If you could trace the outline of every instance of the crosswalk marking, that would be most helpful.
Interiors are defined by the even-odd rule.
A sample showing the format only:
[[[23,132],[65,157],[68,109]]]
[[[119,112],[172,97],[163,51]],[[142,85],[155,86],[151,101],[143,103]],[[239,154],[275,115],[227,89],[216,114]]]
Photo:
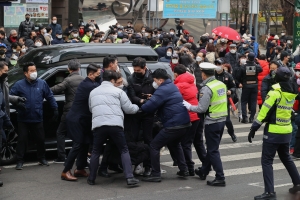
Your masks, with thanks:
[[[237,137],[237,138],[242,137],[248,137],[249,131],[247,132],[239,132],[235,133]],[[223,139],[228,139],[230,138],[231,140],[231,137],[227,132],[225,133],[224,131],[222,138]],[[263,135],[263,131],[257,131],[255,134],[255,136],[262,135]]]

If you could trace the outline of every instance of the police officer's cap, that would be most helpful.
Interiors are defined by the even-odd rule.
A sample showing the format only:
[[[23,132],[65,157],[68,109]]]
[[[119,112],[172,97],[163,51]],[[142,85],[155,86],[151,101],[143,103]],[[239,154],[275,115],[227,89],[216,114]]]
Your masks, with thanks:
[[[285,81],[289,81],[291,77],[291,73],[290,69],[284,66],[281,66],[277,69],[276,74],[276,78],[280,78],[280,80]]]
[[[216,69],[217,67],[217,66],[211,63],[207,62],[204,62],[200,64],[200,67],[202,71],[208,71],[212,70],[212,71]]]
[[[222,64],[220,65],[224,64],[224,62],[221,58],[219,58],[215,60],[214,64]]]

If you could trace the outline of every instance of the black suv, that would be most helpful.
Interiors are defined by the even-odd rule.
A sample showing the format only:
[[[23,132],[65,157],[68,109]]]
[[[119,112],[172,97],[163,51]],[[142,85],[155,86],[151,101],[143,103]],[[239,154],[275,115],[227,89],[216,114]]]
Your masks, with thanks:
[[[86,67],[91,63],[96,63],[102,66],[103,58],[108,55],[117,55],[120,70],[124,78],[128,77],[133,73],[132,60],[139,56],[145,58],[147,61],[147,67],[154,72],[155,69],[162,68],[167,70],[169,74],[173,79],[173,74],[169,65],[169,63],[158,62],[158,56],[154,50],[147,46],[128,44],[89,44],[66,44],[43,47],[32,50],[22,57],[19,60],[16,66],[9,71],[9,76],[8,80],[10,88],[16,82],[25,77],[22,68],[23,64],[27,62],[33,62],[36,64],[38,73],[38,78],[45,80],[48,84],[51,87],[63,81],[64,78],[68,76],[67,65],[68,61],[72,59],[78,59],[81,64],[80,74],[84,77],[86,77]],[[18,132],[16,111],[11,104],[11,119],[15,127],[15,131],[10,133],[6,133],[7,139],[4,141],[0,156],[3,165],[7,165],[16,162],[16,157],[17,135]],[[56,123],[51,121],[52,113],[53,112],[48,102],[44,101],[44,125],[47,150],[56,150],[56,132],[59,122]],[[59,95],[54,95],[59,107],[59,113],[62,114],[65,97],[63,93]],[[36,147],[32,141],[34,137],[30,135],[27,151],[35,151]],[[71,148],[72,141],[66,138],[66,148]]]

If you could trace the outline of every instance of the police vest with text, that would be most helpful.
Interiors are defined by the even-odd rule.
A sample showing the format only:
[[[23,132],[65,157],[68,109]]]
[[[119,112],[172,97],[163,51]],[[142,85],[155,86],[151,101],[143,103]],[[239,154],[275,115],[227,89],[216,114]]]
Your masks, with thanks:
[[[247,64],[244,66],[245,68],[244,81],[243,79],[244,85],[251,85],[258,84],[257,75],[257,69],[255,64],[254,63],[252,64]]]
[[[207,115],[211,118],[218,119],[216,118],[226,117],[228,113],[227,109],[227,91],[226,86],[223,82],[216,80],[214,80],[206,84],[211,90],[212,92],[212,97],[210,101],[210,105],[208,110],[206,114]]]

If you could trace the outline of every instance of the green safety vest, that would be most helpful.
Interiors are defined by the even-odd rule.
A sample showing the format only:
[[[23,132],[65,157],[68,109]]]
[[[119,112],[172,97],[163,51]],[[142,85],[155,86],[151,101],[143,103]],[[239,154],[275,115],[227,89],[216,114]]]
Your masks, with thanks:
[[[123,39],[117,38],[114,43],[119,43],[117,42]]]
[[[153,48],[155,50],[157,48],[161,46],[162,45],[158,44]]]
[[[266,97],[266,98],[265,102],[264,102],[256,120],[257,123],[261,124],[265,121],[270,124],[269,125],[268,131],[269,133],[280,134],[288,134],[292,133],[291,116],[294,103],[297,94],[290,93],[286,92],[282,92],[279,84],[276,84],[271,87],[275,90],[271,90]],[[275,112],[270,114],[275,114],[275,122],[271,122],[266,120],[266,116],[267,117],[270,110],[274,105],[275,107]]]
[[[210,105],[208,111],[208,116],[211,118],[215,118],[213,119],[224,117],[228,115],[227,98],[227,91],[226,86],[223,82],[216,80],[214,80],[206,84],[211,90],[212,92],[212,97],[210,101]]]

